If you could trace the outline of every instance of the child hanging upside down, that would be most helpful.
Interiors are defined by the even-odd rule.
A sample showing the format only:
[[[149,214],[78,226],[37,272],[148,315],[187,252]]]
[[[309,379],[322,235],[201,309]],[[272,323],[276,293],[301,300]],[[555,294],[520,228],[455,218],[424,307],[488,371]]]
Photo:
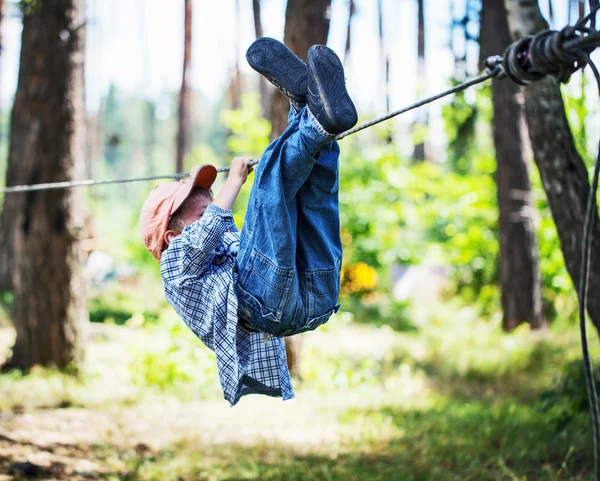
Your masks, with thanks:
[[[218,172],[210,165],[195,166],[186,181],[159,184],[150,193],[141,210],[140,230],[145,246],[160,263],[166,298],[192,331],[215,353],[224,397],[234,406],[243,395],[257,393],[292,399],[293,391],[287,366],[283,337],[314,329],[327,321],[337,309],[342,252],[338,202],[338,169],[339,145],[332,140],[336,135],[353,127],[357,121],[356,110],[346,90],[343,66],[333,51],[322,45],[310,47],[306,65],[279,41],[263,37],[251,45],[246,55],[250,64],[292,100],[288,128],[268,146],[255,170],[255,177],[241,234],[234,222],[231,208],[250,171],[250,157],[234,157],[226,182],[214,199],[210,190]]]

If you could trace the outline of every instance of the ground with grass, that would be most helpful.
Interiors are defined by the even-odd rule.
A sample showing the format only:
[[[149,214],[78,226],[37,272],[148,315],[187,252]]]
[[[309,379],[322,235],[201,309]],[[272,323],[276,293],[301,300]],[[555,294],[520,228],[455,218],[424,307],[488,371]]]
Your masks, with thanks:
[[[36,370],[27,376],[12,372],[0,376],[0,481],[19,479],[177,481],[208,480],[325,480],[329,481],[380,480],[589,480],[592,475],[591,425],[585,409],[585,388],[576,363],[580,355],[576,326],[533,333],[524,328],[505,336],[494,321],[482,322],[469,310],[448,311],[446,306],[442,312],[413,313],[416,328],[406,332],[354,323],[350,314],[341,314],[320,330],[303,336],[303,380],[295,382],[296,399],[287,402],[251,395],[232,408],[221,398],[213,356],[176,319],[146,327],[138,318],[123,326],[90,324],[87,362],[79,380],[50,370]],[[0,329],[0,358],[8,353],[14,334],[11,328]]]

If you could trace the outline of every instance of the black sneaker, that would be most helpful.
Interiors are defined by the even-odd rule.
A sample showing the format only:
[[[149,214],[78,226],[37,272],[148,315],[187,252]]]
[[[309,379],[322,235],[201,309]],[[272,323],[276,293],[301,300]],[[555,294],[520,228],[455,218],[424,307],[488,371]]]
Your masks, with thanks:
[[[299,58],[286,46],[282,43],[272,38],[266,37],[262,37],[254,42],[248,49],[246,53],[246,58],[250,66],[262,75],[290,99],[300,104],[304,104],[306,101],[308,74],[306,64]]]
[[[309,74],[307,100],[308,107],[317,120],[328,133],[338,134],[350,129],[357,123],[358,117],[356,109],[346,89],[344,71],[341,61],[333,51],[324,45],[314,45],[308,50],[307,65]]]

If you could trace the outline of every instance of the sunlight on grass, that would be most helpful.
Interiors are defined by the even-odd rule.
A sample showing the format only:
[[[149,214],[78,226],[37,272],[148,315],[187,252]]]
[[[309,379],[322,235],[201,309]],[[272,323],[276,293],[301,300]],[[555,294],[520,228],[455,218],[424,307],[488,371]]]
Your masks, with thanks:
[[[256,396],[245,398],[232,410],[221,396],[214,356],[170,313],[159,324],[133,319],[124,326],[92,325],[87,360],[81,379],[75,379],[52,370],[36,368],[28,377],[14,372],[0,376],[0,411],[14,413],[14,434],[26,433],[28,424],[23,424],[20,416],[29,416],[32,424],[68,426],[89,419],[79,441],[85,444],[84,456],[102,467],[106,479],[155,481],[206,480],[485,480],[582,480],[590,477],[590,431],[586,410],[579,410],[579,395],[556,389],[541,410],[543,394],[553,387],[569,361],[580,358],[577,329],[533,333],[523,328],[510,335],[501,333],[497,321],[480,322],[474,309],[455,309],[450,304],[441,309],[414,308],[410,313],[417,330],[406,332],[354,323],[350,313],[340,313],[322,329],[304,335],[302,381],[295,381],[296,399],[287,402]],[[561,402],[567,394],[575,404]],[[593,342],[593,355],[598,356],[598,346]],[[568,388],[577,389],[579,379]]]

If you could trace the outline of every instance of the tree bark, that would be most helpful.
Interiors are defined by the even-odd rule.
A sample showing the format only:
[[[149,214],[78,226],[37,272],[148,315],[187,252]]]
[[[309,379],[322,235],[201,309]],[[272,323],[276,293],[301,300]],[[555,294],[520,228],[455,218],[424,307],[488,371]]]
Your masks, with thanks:
[[[331,0],[288,0],[286,11],[286,16],[284,36],[284,43],[297,55],[305,61],[309,47],[315,44],[326,44],[329,29]],[[274,139],[282,133],[287,125],[287,117],[289,109],[289,100],[281,94],[276,94],[273,98],[270,117],[272,128],[270,139]]]
[[[525,87],[525,113],[534,155],[557,229],[567,269],[576,287],[579,283],[583,226],[590,186],[587,169],[576,149],[572,133],[569,126],[558,82],[552,78],[547,78]],[[544,29],[548,26],[541,13],[537,3],[530,0],[505,0],[512,37],[517,39]],[[592,232],[594,236],[592,251],[589,292],[594,293],[600,292],[600,229],[597,213],[593,219]],[[589,295],[586,308],[594,325],[600,332],[600,295]]]
[[[302,380],[301,367],[301,354],[303,342],[303,335],[296,335],[294,336],[284,338],[286,353],[286,361],[290,375],[298,379]]]
[[[0,0],[0,56],[2,51],[3,45],[3,39],[1,29],[3,23],[4,17],[4,12],[5,4],[4,0]]]
[[[503,315],[503,330],[510,331],[522,323],[529,323],[533,329],[540,328],[544,325],[541,292],[541,279],[538,264],[537,241],[533,217],[532,195],[524,142],[524,121],[520,102],[521,92],[518,86],[509,81],[493,79],[492,86],[494,113],[493,122],[494,140],[497,163],[496,177],[499,214],[500,260],[500,275]],[[482,5],[480,35],[481,57],[485,58],[502,52],[512,42],[502,0],[485,0]]]
[[[385,42],[383,14],[383,7],[382,0],[377,0],[378,22],[378,32],[380,56],[383,64],[384,78],[383,85],[384,83],[385,109],[386,113],[391,111],[390,103],[390,83],[389,79],[390,75],[390,62],[389,55],[386,48]],[[386,133],[385,139],[386,143],[391,144],[392,140],[392,124],[390,123],[384,126]]]
[[[356,11],[355,0],[349,0],[349,7],[347,29],[346,42],[345,46],[344,59],[344,64],[346,64],[350,54],[352,42],[352,21]]]
[[[239,66],[240,46],[240,7],[239,0],[235,0],[235,26],[233,35],[234,39],[234,47],[235,53],[234,72],[233,77],[230,83],[230,93],[231,109],[236,110],[240,108],[241,86],[241,74]]]
[[[185,5],[184,24],[184,49],[182,79],[179,100],[178,127],[177,139],[176,162],[176,172],[183,172],[185,155],[191,150],[191,132],[192,128],[191,111],[191,102],[189,86],[189,72],[191,60],[192,48],[192,8],[193,0],[184,0]]]
[[[421,98],[424,90],[425,76],[425,25],[424,0],[417,0],[418,14],[418,31],[417,54],[418,61],[417,72],[417,98]],[[427,108],[422,108],[417,111],[415,125],[421,133],[427,128],[428,120]],[[418,140],[414,147],[412,157],[414,161],[424,161],[426,158],[426,151],[425,140]]]
[[[87,320],[85,279],[83,273],[83,254],[79,238],[83,229],[81,190],[77,189],[64,189],[8,195],[6,213],[14,222],[14,264],[13,275],[14,308],[13,317],[17,334],[12,356],[8,364],[11,368],[28,369],[35,365],[78,368],[83,356],[82,331]],[[83,10],[80,0],[44,0],[24,14],[18,86],[11,121],[9,160],[9,176],[12,184],[30,184],[65,181],[82,178],[85,151],[84,58],[85,28],[82,23]]]
[[[269,82],[261,75],[259,78],[259,85],[262,109],[264,118],[269,118],[274,90]],[[253,0],[253,15],[256,39],[260,38],[264,36],[261,17],[261,5],[260,0]]]
[[[7,217],[4,206],[3,207],[0,216],[0,291],[9,290],[12,283],[11,279],[12,239],[10,233],[12,230],[12,220]],[[3,45],[1,31],[4,14],[4,0],[0,0],[0,57]],[[8,177],[5,181],[8,182]]]

